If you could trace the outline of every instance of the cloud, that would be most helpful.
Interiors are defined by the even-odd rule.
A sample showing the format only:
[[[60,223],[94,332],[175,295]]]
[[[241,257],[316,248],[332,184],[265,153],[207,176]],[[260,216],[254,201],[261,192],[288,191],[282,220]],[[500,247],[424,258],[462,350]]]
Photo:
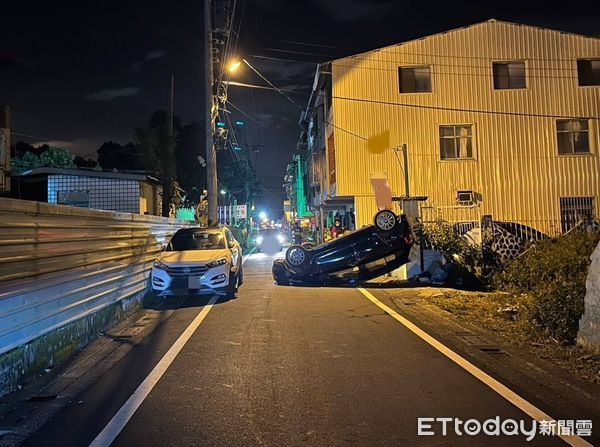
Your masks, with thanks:
[[[166,51],[162,50],[152,50],[145,56],[145,60],[150,61],[148,60],[153,60],[162,58],[166,57],[167,53]]]
[[[398,4],[392,0],[377,2],[366,0],[312,0],[317,4],[336,22],[360,22],[371,21],[384,19],[388,13],[392,11]]]
[[[108,101],[123,97],[129,97],[134,96],[140,92],[140,89],[136,87],[125,87],[123,88],[117,88],[113,89],[109,88],[105,89],[86,95],[86,99],[94,101]]]
[[[294,84],[298,82],[289,82],[292,81],[305,80],[313,77],[316,69],[317,64],[309,63],[305,63],[287,62],[279,60],[269,59],[263,59],[255,58],[251,63],[256,67],[258,71],[262,73],[268,78],[272,78],[286,84]],[[277,85],[279,83],[273,82]]]
[[[57,140],[50,140],[48,141],[42,141],[34,142],[31,146],[38,147],[43,145],[47,145],[51,147],[59,148],[72,151],[77,149],[79,147],[79,143],[69,141]]]

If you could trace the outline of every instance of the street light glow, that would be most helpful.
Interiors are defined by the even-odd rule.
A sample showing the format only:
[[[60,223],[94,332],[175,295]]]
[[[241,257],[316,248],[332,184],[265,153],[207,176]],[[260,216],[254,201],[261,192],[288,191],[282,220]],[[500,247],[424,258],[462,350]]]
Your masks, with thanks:
[[[227,191],[226,193],[226,190],[222,189],[220,192],[221,195],[226,195]]]
[[[234,61],[229,64],[228,69],[229,72],[232,73],[236,72],[239,68],[241,64],[241,61]]]
[[[262,210],[259,214],[259,218],[262,220],[264,220],[267,216],[265,212],[263,211]]]

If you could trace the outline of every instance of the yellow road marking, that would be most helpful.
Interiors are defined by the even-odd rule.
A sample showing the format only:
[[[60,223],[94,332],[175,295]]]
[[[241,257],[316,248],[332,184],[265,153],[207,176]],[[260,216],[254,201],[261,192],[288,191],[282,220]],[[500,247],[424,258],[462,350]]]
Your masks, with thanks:
[[[534,419],[538,421],[544,420],[549,421],[555,420],[547,414],[489,375],[455,352],[424,331],[420,328],[380,301],[366,289],[358,288],[361,293],[374,304],[384,311],[424,341],[471,374],[505,399]],[[590,443],[578,436],[572,435],[557,435],[569,445],[579,447],[594,447]]]

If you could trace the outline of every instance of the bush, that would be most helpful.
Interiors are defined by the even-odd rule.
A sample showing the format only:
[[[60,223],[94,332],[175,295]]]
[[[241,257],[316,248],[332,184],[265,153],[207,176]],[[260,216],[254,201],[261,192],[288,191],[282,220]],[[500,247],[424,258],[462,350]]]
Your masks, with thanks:
[[[532,326],[562,343],[573,344],[576,339],[579,321],[584,310],[585,283],[590,261],[590,256],[600,239],[598,232],[588,232],[580,230],[571,233],[559,239],[550,239],[541,241],[508,265],[506,269],[495,278],[496,286],[510,292],[530,295],[525,311],[527,318]]]
[[[494,273],[498,266],[497,256],[491,249],[491,244],[486,241],[480,246],[471,244],[468,240],[457,231],[455,226],[447,222],[439,220],[426,228],[426,237],[432,245],[434,249],[441,251],[447,261],[451,261],[457,264],[459,269],[476,277],[479,281],[485,285],[491,284]]]

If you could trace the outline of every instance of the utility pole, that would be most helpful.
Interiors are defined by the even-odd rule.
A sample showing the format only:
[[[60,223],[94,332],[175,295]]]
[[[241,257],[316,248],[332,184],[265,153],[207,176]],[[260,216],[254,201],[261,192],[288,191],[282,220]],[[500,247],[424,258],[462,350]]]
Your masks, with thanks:
[[[204,113],[206,141],[206,158],[207,180],[208,204],[208,225],[213,225],[217,224],[218,189],[216,152],[213,139],[214,129],[214,105],[215,107],[213,88],[213,60],[212,43],[211,4],[210,0],[204,0],[204,27],[205,49],[205,108]]]
[[[172,142],[174,129],[174,76],[172,73],[171,78],[170,86],[169,105],[169,116],[168,131],[171,142],[170,149],[172,153],[173,146]]]
[[[408,149],[408,145],[403,143],[402,147],[404,166],[405,192],[406,198],[410,197],[409,181],[409,176],[408,155],[407,151]]]

